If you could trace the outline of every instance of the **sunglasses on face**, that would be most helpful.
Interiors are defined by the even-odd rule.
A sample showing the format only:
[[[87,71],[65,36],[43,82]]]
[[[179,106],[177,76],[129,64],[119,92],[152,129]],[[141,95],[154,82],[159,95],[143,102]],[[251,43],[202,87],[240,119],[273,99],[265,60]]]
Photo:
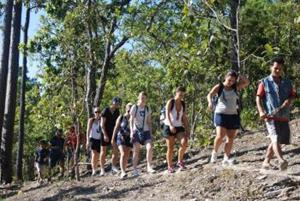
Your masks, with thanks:
[[[95,114],[100,113],[100,111],[94,111]]]

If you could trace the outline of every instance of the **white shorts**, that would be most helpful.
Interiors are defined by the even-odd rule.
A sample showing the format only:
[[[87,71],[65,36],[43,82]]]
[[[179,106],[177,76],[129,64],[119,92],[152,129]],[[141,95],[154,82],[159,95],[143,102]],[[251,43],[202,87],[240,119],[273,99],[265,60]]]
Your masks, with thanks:
[[[268,132],[268,136],[271,140],[272,143],[286,144],[290,144],[290,130],[288,122],[280,122],[272,120],[268,120],[270,121],[266,121],[266,127]]]

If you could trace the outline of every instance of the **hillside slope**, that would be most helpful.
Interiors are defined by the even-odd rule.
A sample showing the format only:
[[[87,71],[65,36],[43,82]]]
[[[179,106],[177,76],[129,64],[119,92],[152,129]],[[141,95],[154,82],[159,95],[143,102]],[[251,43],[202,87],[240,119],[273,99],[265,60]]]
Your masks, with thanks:
[[[226,200],[300,200],[300,159],[299,155],[300,151],[300,120],[293,120],[291,126],[293,135],[292,140],[292,145],[284,147],[285,156],[289,163],[288,171],[282,171],[276,170],[262,171],[260,168],[268,141],[265,137],[264,131],[252,132],[248,132],[238,137],[235,143],[235,153],[238,164],[231,166],[223,167],[221,164],[222,157],[220,155],[218,163],[214,164],[207,163],[211,149],[195,150],[190,150],[187,156],[187,164],[188,170],[176,173],[172,175],[168,175],[166,171],[166,165],[160,160],[156,165],[157,173],[152,175],[144,173],[140,176],[135,178],[130,175],[128,179],[124,180],[120,180],[118,176],[109,174],[103,177],[98,177],[82,176],[81,182],[71,181],[58,181],[40,187],[34,182],[25,183],[21,189],[11,190],[3,190],[2,195],[10,201],[25,200],[42,200],[46,201],[71,200],[158,200]],[[143,163],[140,168],[145,169]]]

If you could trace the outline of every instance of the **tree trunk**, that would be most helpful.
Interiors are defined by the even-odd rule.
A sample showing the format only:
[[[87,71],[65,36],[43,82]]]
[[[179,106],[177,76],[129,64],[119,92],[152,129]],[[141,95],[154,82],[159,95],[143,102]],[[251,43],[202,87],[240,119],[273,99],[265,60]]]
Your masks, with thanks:
[[[90,61],[86,70],[86,87],[85,103],[88,116],[88,118],[91,118],[93,115],[93,100],[95,96],[96,86],[96,65],[95,56],[93,52],[93,36],[91,28],[89,24],[86,26],[88,26],[89,44],[89,57]]]
[[[105,48],[105,55],[102,67],[99,85],[98,86],[94,100],[94,105],[95,107],[100,105],[102,97],[103,97],[105,87],[107,78],[108,71],[111,66],[111,61],[114,57],[117,50],[123,46],[129,38],[130,37],[125,36],[121,41],[117,43],[113,49],[112,48],[112,41],[111,37],[107,37]],[[112,35],[116,26],[116,20],[113,20],[112,22],[111,29],[108,35]]]
[[[4,22],[3,34],[2,51],[1,59],[0,74],[0,146],[1,148],[2,135],[3,115],[4,115],[5,103],[6,90],[7,82],[7,74],[8,70],[9,52],[10,42],[11,30],[12,12],[13,4],[13,0],[7,0],[5,7]],[[1,154],[2,150],[0,150],[0,164],[2,164],[2,159]]]
[[[2,177],[5,183],[12,183],[12,147],[14,131],[14,125],[16,105],[17,85],[18,74],[19,64],[19,50],[18,48],[20,40],[21,17],[22,9],[22,0],[17,0],[14,5],[13,17],[12,44],[10,48],[10,60],[9,64],[7,86],[4,117],[2,132],[2,143],[1,148],[3,151],[3,159],[1,165],[2,173],[1,171]]]
[[[24,137],[25,133],[24,132],[25,112],[25,102],[26,84],[27,78],[26,74],[27,70],[27,49],[28,35],[28,31],[30,19],[30,14],[31,10],[29,6],[26,11],[26,16],[24,30],[24,44],[25,44],[23,56],[22,80],[21,84],[20,97],[20,115],[19,128],[18,149],[17,155],[16,172],[16,179],[22,181],[23,179],[22,169],[23,167],[23,155]]]
[[[230,1],[230,6],[231,10],[230,15],[230,20],[231,28],[237,30],[235,31],[231,31],[231,57],[232,69],[236,71],[239,71],[240,69],[240,64],[239,45],[239,35],[238,28],[239,30],[238,23],[238,15],[239,0],[233,0],[235,1]]]

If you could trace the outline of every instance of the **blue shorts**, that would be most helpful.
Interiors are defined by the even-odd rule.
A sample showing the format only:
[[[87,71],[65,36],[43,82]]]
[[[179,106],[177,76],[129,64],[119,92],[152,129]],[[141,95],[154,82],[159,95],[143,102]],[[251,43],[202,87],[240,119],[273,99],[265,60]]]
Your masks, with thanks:
[[[141,143],[139,144],[144,145],[146,141],[151,141],[152,139],[150,132],[151,131],[138,132],[140,131],[135,131],[134,135],[133,136],[132,142],[133,144],[136,143]]]
[[[118,134],[116,139],[116,143],[118,146],[122,145],[132,148],[133,146],[131,142],[130,135],[122,135]]]
[[[229,115],[227,114],[221,114],[215,113],[214,116],[214,124],[216,127],[221,126],[219,127],[223,127],[227,129],[239,129],[240,127],[240,118],[238,114]]]

